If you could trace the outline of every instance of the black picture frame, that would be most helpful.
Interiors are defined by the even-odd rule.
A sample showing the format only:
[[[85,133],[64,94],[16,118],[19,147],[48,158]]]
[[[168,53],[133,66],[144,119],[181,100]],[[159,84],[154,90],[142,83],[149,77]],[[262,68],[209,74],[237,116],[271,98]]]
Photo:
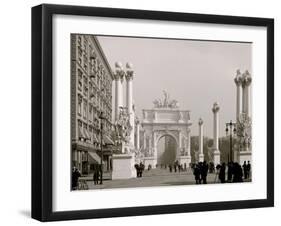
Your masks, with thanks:
[[[172,12],[150,11],[126,9],[58,5],[43,4],[32,8],[32,218],[42,221],[49,221],[82,219],[116,217],[189,212],[222,210],[265,207],[270,207],[274,206],[274,19],[230,16],[182,13]],[[152,206],[87,210],[78,210],[59,212],[52,211],[52,116],[53,105],[52,80],[52,19],[55,14],[90,16],[136,19],[189,22],[231,25],[244,25],[251,26],[266,27],[267,31],[267,151],[267,198],[254,200],[217,202],[186,204],[176,204]]]

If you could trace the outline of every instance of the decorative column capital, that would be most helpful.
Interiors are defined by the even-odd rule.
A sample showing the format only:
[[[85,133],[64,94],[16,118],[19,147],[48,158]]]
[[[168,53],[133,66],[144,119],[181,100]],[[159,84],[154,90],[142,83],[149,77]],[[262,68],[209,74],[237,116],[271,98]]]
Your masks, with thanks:
[[[200,118],[198,122],[199,126],[203,125],[203,120]]]
[[[240,71],[239,68],[236,72],[236,76],[234,80],[236,85],[238,86],[242,85],[242,79],[243,81],[242,76]]]
[[[115,68],[114,79],[117,81],[119,81],[120,79],[121,83],[122,83],[124,79],[125,73],[124,69],[123,71],[122,63],[120,62],[116,62],[115,64]]]
[[[217,113],[218,112],[220,108],[218,103],[216,101],[213,105],[212,111],[214,112],[212,113]]]
[[[247,69],[243,74],[242,77],[242,83],[243,87],[248,86],[251,84],[252,79],[249,72],[248,71]]]
[[[128,81],[132,80],[134,76],[133,65],[131,63],[127,63],[126,66],[127,71],[126,69],[126,75],[125,76],[127,81]]]

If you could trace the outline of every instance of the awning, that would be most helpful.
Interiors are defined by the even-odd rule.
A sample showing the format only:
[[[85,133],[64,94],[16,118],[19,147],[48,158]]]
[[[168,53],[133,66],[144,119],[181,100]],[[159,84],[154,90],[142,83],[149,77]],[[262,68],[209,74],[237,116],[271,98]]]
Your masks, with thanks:
[[[90,159],[89,157],[89,162],[92,163],[100,163],[101,161],[101,159],[99,155],[95,152],[88,152]]]
[[[105,135],[107,136],[104,136],[104,140],[105,144],[110,145],[114,145],[114,143],[109,136]]]

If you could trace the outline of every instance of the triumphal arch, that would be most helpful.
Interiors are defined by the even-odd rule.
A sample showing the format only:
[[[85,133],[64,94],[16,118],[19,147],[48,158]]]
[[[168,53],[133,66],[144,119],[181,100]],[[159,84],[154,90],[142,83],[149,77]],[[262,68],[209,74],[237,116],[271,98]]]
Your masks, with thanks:
[[[154,106],[152,109],[143,109],[143,119],[141,123],[143,132],[142,139],[142,160],[147,168],[149,164],[153,168],[155,168],[157,164],[162,164],[159,159],[159,155],[158,144],[161,138],[166,137],[166,141],[169,145],[169,141],[173,141],[174,147],[172,148],[166,147],[166,152],[170,152],[175,151],[174,155],[167,155],[170,156],[174,156],[167,160],[167,158],[165,163],[172,163],[177,160],[179,163],[184,165],[185,163],[188,167],[191,161],[190,148],[191,141],[190,140],[190,127],[192,124],[190,120],[190,110],[181,110],[179,106],[178,101],[174,100],[170,100],[168,93],[164,91],[164,99],[158,99],[153,102]]]

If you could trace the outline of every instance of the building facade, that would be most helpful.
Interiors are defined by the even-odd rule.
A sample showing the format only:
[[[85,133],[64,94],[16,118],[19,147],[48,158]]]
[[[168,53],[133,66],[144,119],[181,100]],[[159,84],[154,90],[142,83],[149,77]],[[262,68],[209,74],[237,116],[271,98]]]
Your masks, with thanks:
[[[82,174],[87,174],[93,170],[94,164],[100,164],[101,160],[101,145],[103,145],[104,152],[104,156],[103,160],[104,164],[104,169],[110,169],[110,146],[114,144],[111,138],[112,128],[112,91],[113,73],[99,43],[97,38],[92,35],[71,34],[71,128],[72,150],[72,165],[78,168]],[[101,123],[103,123],[103,138],[101,143]],[[104,120],[99,118],[102,112]]]

